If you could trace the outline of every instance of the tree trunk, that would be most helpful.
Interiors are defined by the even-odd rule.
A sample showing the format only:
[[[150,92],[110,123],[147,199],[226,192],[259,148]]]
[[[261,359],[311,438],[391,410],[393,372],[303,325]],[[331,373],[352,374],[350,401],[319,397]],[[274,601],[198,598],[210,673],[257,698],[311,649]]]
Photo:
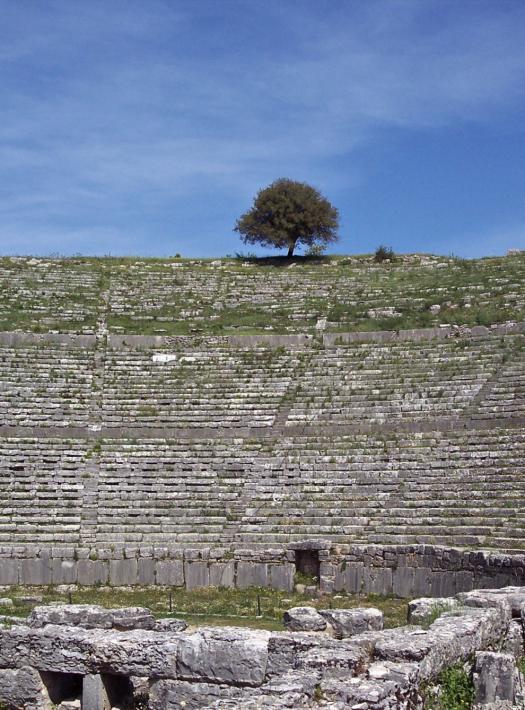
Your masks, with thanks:
[[[293,256],[294,249],[295,247],[295,243],[290,246],[289,247],[287,257],[290,258]]]

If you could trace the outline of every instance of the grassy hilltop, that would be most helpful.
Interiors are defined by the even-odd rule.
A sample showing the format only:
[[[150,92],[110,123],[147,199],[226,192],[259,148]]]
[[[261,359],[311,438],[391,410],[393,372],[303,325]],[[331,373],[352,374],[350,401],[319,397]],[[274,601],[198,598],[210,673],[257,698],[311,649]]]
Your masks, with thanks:
[[[425,255],[403,255],[393,263],[376,264],[371,256],[329,257],[318,259],[207,259],[91,258],[79,257],[58,259],[23,257],[0,258],[0,330],[79,332],[93,332],[98,321],[106,321],[110,333],[165,334],[206,334],[305,333],[323,329],[327,331],[390,330],[446,324],[490,325],[494,323],[525,319],[525,252],[506,256],[472,260]]]

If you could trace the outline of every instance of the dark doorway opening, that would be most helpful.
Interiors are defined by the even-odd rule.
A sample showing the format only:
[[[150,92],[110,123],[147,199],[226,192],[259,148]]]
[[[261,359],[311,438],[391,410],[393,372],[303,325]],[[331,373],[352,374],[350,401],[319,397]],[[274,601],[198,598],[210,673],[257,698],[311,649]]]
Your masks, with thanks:
[[[111,706],[114,706],[125,709],[134,708],[134,690],[132,682],[130,678],[126,676],[113,675],[109,674],[102,674],[102,680],[106,694]]]
[[[42,671],[40,674],[43,683],[47,690],[51,702],[55,705],[67,700],[71,700],[80,699],[82,695],[82,688],[83,676],[79,674],[55,672],[46,672]]]
[[[308,549],[295,550],[295,564],[297,572],[307,577],[315,578],[318,583],[320,574],[320,567],[319,554],[318,550]]]

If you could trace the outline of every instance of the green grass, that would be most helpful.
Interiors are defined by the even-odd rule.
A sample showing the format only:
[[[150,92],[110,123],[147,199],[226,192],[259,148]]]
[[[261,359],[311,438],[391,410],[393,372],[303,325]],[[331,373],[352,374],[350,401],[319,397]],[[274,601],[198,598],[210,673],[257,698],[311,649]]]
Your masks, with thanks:
[[[209,587],[190,591],[182,588],[164,588],[158,587],[132,588],[84,587],[72,592],[71,602],[81,604],[99,604],[107,608],[137,606],[147,607],[158,617],[181,617],[193,625],[228,625],[283,630],[282,617],[285,610],[294,606],[308,605],[318,608],[351,608],[360,606],[380,608],[384,612],[386,628],[406,624],[407,600],[375,595],[353,595],[341,594],[312,598],[304,594],[290,593],[265,588],[229,589]],[[15,607],[0,608],[0,614],[25,617],[33,605],[17,603],[17,598],[24,596],[42,595],[44,604],[55,601],[69,601],[69,594],[60,594],[52,587],[12,588],[6,596],[12,597],[15,602]],[[258,597],[262,615],[258,617]],[[172,609],[170,614],[170,592]]]
[[[457,664],[442,671],[438,677],[435,684],[426,688],[423,693],[425,710],[470,710],[474,699],[474,689],[473,685],[472,674],[468,672],[462,664]]]
[[[0,330],[54,331],[69,332],[94,328],[97,312],[106,312],[110,331],[141,334],[194,335],[314,332],[318,318],[329,318],[327,329],[335,332],[408,329],[443,324],[490,325],[497,322],[525,319],[525,254],[469,260],[452,257],[429,257],[413,255],[389,264],[375,264],[372,256],[328,257],[317,259],[296,258],[292,269],[287,259],[221,259],[221,267],[211,266],[212,259],[84,258],[41,260],[0,258]],[[393,317],[369,318],[368,310],[393,306],[400,315]],[[437,303],[442,308],[434,315],[429,308]],[[103,301],[106,291],[109,295],[109,306]]]

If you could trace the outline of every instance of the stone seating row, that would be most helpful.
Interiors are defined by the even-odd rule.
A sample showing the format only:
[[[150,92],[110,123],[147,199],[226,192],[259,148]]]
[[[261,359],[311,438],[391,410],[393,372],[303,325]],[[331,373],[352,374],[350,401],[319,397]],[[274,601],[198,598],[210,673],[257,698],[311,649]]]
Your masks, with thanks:
[[[90,461],[86,457],[87,451],[86,442],[63,440],[32,440],[0,439],[0,543],[37,540],[48,543],[59,542],[78,543],[80,539],[81,517],[86,471]]]
[[[17,316],[22,308],[24,316],[21,326],[31,330],[54,326],[65,332],[92,332],[100,309],[108,310],[110,331],[141,332],[144,322],[156,320],[161,331],[163,322],[193,324],[205,329],[226,314],[254,312],[264,315],[268,324],[274,320],[287,332],[313,331],[319,318],[328,319],[331,328],[354,329],[372,313],[425,311],[433,304],[456,308],[470,307],[500,309],[501,319],[518,317],[525,307],[522,284],[525,273],[525,261],[520,255],[507,259],[489,259],[477,261],[475,270],[449,258],[414,258],[387,269],[363,260],[350,259],[322,264],[296,264],[291,268],[259,267],[247,262],[148,262],[139,260],[125,263],[82,259],[56,260],[13,258],[0,259],[0,322]]]
[[[70,260],[44,260],[28,258],[0,259],[0,323],[5,318],[9,320],[14,312],[18,317],[23,314],[23,326],[31,330],[60,324],[62,332],[89,332],[94,328],[97,310],[100,302],[100,277],[97,270]]]
[[[292,425],[305,423],[343,424],[354,421],[389,421],[393,419],[419,419],[426,416],[517,417],[525,415],[525,336],[511,335],[501,338],[478,338],[416,343],[403,341],[387,345],[360,343],[303,349],[229,347],[223,343],[210,350],[182,350],[163,348],[110,350],[97,354],[94,349],[61,345],[0,347],[0,425],[39,426],[84,426],[94,422],[109,427],[141,426],[204,427],[267,427],[277,423]]]
[[[87,526],[97,542],[116,543],[244,544],[265,546],[324,536],[343,542],[422,543],[523,549],[525,486],[525,434],[515,429],[456,433],[388,436],[356,435],[331,439],[322,437],[251,440],[236,439],[185,441],[147,440],[109,440],[96,443],[65,440],[0,439],[0,542],[79,542]]]

